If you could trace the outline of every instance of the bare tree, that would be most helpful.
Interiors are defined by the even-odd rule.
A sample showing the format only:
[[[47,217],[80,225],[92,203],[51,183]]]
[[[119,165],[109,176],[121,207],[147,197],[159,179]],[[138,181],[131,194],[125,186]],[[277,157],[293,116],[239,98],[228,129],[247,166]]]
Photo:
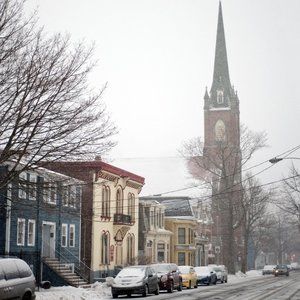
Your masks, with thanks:
[[[212,208],[213,220],[217,217],[222,225],[220,235],[217,239],[219,241],[222,251],[223,263],[226,264],[230,273],[235,273],[235,267],[236,259],[240,252],[237,248],[238,245],[240,249],[243,243],[242,238],[242,234],[239,228],[242,212],[241,204],[242,198],[242,190],[241,169],[252,157],[255,152],[266,145],[266,133],[254,133],[244,126],[240,127],[240,141],[234,144],[224,139],[216,140],[214,145],[205,145],[199,137],[184,143],[182,152],[188,163],[188,167],[190,172],[193,177],[205,183],[212,191]]]
[[[23,171],[32,169],[43,162],[67,159],[80,159],[102,154],[110,149],[114,144],[111,140],[111,136],[115,133],[115,128],[106,113],[101,98],[104,88],[94,91],[88,87],[88,77],[94,66],[92,59],[93,51],[93,46],[86,47],[82,42],[72,46],[70,37],[59,34],[48,36],[37,26],[35,14],[27,19],[23,15],[24,0],[3,0],[0,4],[0,143],[0,165],[8,161],[13,164],[6,177],[2,179],[0,186],[6,183]]]
[[[291,222],[293,219],[300,233],[300,174],[293,164],[290,169],[289,176],[283,179],[282,187],[275,202],[276,205],[283,211],[290,216]]]
[[[265,217],[267,209],[267,205],[271,196],[271,191],[265,191],[260,185],[258,180],[254,178],[252,174],[248,173],[244,177],[243,183],[242,200],[239,207],[241,211],[240,222],[242,227],[243,239],[244,245],[242,258],[241,271],[245,273],[247,270],[247,262],[248,254],[250,243],[250,241],[252,245],[255,241],[255,232],[257,228],[263,225],[265,221]]]

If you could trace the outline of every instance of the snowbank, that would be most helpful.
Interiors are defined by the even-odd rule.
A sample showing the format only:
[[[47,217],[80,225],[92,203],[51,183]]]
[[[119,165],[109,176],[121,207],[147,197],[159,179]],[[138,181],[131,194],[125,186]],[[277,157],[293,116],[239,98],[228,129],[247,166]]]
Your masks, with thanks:
[[[232,283],[239,282],[260,277],[261,275],[262,277],[262,272],[257,270],[250,270],[252,271],[247,271],[246,274],[239,271],[234,275],[228,275],[228,282]]]
[[[54,287],[46,290],[42,289],[36,292],[36,300],[94,300],[111,299],[111,290],[105,283],[101,283],[97,282],[92,285],[90,289],[86,289],[71,287],[72,286]]]

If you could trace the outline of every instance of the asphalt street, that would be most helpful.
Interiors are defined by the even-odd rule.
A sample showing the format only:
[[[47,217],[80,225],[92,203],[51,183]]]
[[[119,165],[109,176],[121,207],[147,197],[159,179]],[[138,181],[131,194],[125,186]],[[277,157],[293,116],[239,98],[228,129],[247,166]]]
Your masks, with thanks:
[[[171,294],[163,291],[157,296],[153,295],[148,295],[147,298],[155,300],[171,299],[178,300],[186,299],[191,300],[205,299],[208,300],[279,300],[300,300],[300,272],[291,272],[289,277],[285,276],[275,277],[271,275],[269,276],[264,276],[246,281],[236,283],[218,284],[215,286],[200,286],[196,289],[185,289],[181,292],[175,291]],[[132,296],[132,298],[142,298],[138,296]]]

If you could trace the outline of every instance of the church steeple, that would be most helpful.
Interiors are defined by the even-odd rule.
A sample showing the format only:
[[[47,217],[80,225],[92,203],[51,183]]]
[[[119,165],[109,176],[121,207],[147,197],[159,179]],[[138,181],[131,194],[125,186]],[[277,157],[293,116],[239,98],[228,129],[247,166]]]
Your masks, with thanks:
[[[215,53],[214,67],[213,80],[210,92],[210,99],[205,101],[205,108],[207,109],[210,107],[231,107],[236,105],[236,96],[230,82],[228,63],[227,56],[225,36],[223,20],[222,7],[221,0],[219,4],[218,20],[216,42]]]
[[[229,73],[227,55],[225,37],[222,10],[222,5],[220,1],[219,3],[218,24],[217,28],[217,32],[215,52],[214,71],[212,88],[220,86],[220,82],[221,83],[223,87],[231,87],[229,75]]]

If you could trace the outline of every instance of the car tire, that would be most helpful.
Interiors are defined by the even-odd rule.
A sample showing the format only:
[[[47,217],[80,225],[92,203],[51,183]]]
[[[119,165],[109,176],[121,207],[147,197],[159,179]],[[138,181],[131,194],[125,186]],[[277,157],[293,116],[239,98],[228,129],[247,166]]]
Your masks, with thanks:
[[[217,280],[215,280],[213,284],[216,285],[217,284]]]
[[[167,290],[168,293],[173,293],[174,288],[174,284],[175,283],[171,282],[170,286]]]
[[[113,292],[112,297],[115,298],[113,299],[118,298],[118,294],[114,293]]]
[[[148,291],[148,287],[149,286],[145,285],[143,290],[142,297],[147,297]]]
[[[178,291],[182,291],[183,290],[182,283],[183,282],[179,282],[178,288],[177,289]]]
[[[26,292],[22,298],[22,300],[31,300],[32,298],[32,296],[31,292],[27,291],[29,292]]]
[[[210,282],[207,282],[206,285],[209,286],[210,284]]]
[[[155,295],[159,295],[159,285],[157,283],[157,287],[155,291],[154,292]]]
[[[131,297],[131,293],[129,293],[131,292],[127,293],[127,297]]]

